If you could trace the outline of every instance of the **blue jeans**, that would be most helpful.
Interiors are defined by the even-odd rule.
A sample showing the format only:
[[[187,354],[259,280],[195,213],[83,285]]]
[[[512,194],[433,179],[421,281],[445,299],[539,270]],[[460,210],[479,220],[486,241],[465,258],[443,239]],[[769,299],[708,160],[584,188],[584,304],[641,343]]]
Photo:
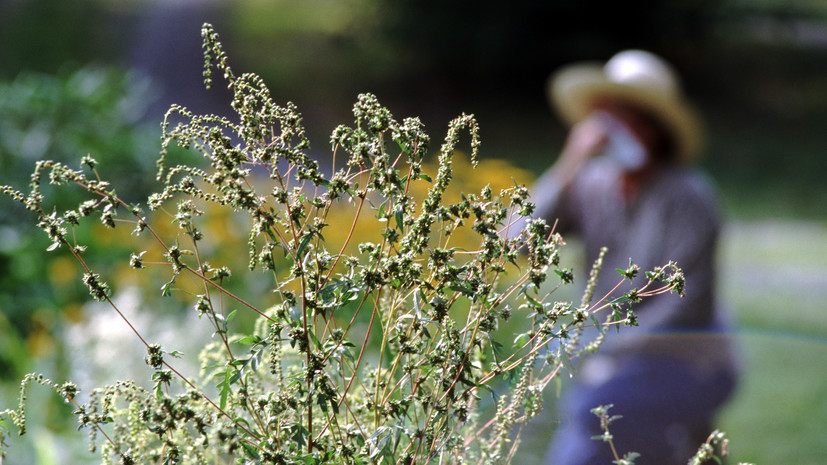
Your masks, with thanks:
[[[723,371],[712,376],[698,376],[685,363],[659,358],[640,358],[600,386],[571,385],[561,400],[561,428],[555,435],[545,461],[546,465],[610,465],[614,459],[609,444],[591,438],[602,434],[598,417],[590,410],[601,405],[614,404],[608,414],[623,416],[610,425],[613,442],[621,458],[628,452],[638,452],[641,456],[635,461],[636,465],[684,465],[711,433],[714,415],[734,389],[736,378],[733,372]]]

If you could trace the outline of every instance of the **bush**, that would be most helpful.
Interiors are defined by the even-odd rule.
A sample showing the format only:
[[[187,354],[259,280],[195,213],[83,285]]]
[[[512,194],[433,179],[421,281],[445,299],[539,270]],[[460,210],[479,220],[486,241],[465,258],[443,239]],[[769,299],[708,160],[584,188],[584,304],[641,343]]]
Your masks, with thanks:
[[[35,214],[54,251],[75,258],[90,296],[117,313],[144,347],[151,376],[146,385],[127,379],[92,390],[86,402],[80,402],[76,383],[54,383],[42,375],[30,374],[23,379],[18,409],[0,411],[0,435],[15,426],[24,434],[26,392],[31,381],[50,387],[75,408],[75,414],[104,463],[405,463],[509,463],[523,426],[541,410],[543,389],[576,357],[595,351],[608,329],[635,323],[631,305],[638,299],[683,288],[682,275],[673,263],[647,273],[648,284],[602,301],[593,301],[589,285],[580,304],[552,301],[553,290],[572,281],[573,271],[559,267],[561,240],[542,220],[530,220],[520,232],[516,225],[533,210],[525,186],[515,185],[496,193],[490,186],[450,201],[446,195],[454,173],[454,153],[464,133],[470,134],[471,162],[476,163],[480,142],[476,120],[467,114],[453,120],[438,151],[438,172],[429,174],[423,167],[432,142],[418,118],[397,119],[370,94],[360,95],[354,107],[354,124],[333,130],[331,166],[327,171],[307,155],[309,145],[298,109],[275,104],[258,75],[233,73],[212,26],[204,25],[205,79],[209,87],[214,69],[222,73],[234,95],[235,121],[217,115],[197,115],[175,105],[165,119],[157,176],[163,188],[148,197],[147,208],[125,201],[99,173],[105,168],[86,156],[79,171],[55,161],[38,161],[27,193],[6,185],[2,191]],[[94,240],[87,248],[73,233],[93,219],[136,246],[128,260],[130,267],[151,277],[136,279],[148,302],[152,293],[189,299],[195,315],[214,332],[199,355],[200,374],[187,376],[178,351],[158,345],[122,311],[116,299],[118,280],[111,284],[93,265]],[[177,145],[201,154],[207,165],[168,163],[166,153]],[[497,330],[513,313],[527,323],[511,343]],[[70,209],[55,207],[66,189],[86,196]],[[245,235],[211,235],[217,218],[224,230],[245,227]],[[586,324],[601,328],[595,341],[580,340]],[[245,255],[245,268],[231,267],[213,257],[235,258]],[[488,416],[480,406],[491,394],[497,411]],[[633,265],[617,279],[621,282],[638,272]],[[181,341],[193,333],[187,328],[179,328]]]

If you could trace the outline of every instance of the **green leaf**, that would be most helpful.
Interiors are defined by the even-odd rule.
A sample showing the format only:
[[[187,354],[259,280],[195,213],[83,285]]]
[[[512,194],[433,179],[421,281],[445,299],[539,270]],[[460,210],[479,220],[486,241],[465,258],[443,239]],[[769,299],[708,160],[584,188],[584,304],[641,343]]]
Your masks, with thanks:
[[[314,454],[310,453],[311,454],[306,454],[296,457],[296,459],[300,461],[306,465],[317,465],[321,463],[328,463],[326,462],[320,462],[316,456]]]
[[[449,289],[459,292],[464,295],[468,297],[474,297],[474,292],[469,286],[457,283],[453,283],[453,284],[449,286]]]
[[[313,236],[313,234],[306,234],[302,239],[297,249],[296,255],[301,256],[304,250]]]
[[[261,362],[262,357],[265,350],[270,344],[263,344],[259,349],[255,351],[250,358],[250,362],[249,366],[252,371],[256,371]]]
[[[250,335],[236,341],[236,343],[241,344],[251,345],[263,343],[264,341],[260,336],[256,335]]]
[[[234,370],[233,369],[233,374],[229,380],[229,384],[235,384],[241,378],[242,374],[242,370],[238,369]],[[246,359],[244,363],[249,362],[249,359]]]
[[[242,440],[240,443],[244,450],[248,458],[255,460],[260,460],[261,458],[256,448],[252,445]]]
[[[226,409],[228,397],[231,392],[231,388],[227,382],[222,382],[216,387],[220,387],[220,397],[219,404],[222,410]]]
[[[308,434],[307,429],[301,424],[293,424],[293,434],[291,439],[301,447],[303,447],[306,443],[305,437],[306,438]]]
[[[396,210],[395,214],[395,218],[397,227],[400,231],[404,231],[404,217],[403,212],[401,207]]]
[[[527,343],[531,338],[531,336],[527,333],[521,333],[516,336],[513,343],[515,348],[516,347],[521,347]]]
[[[491,344],[492,351],[495,358],[495,360],[499,360],[502,356],[502,352],[503,344],[497,341],[490,337],[490,334],[488,338],[488,339]]]
[[[544,305],[527,293],[526,292],[523,296],[529,303],[532,306],[536,308],[542,308],[543,306]]]
[[[175,283],[175,279],[173,276],[173,279],[161,286],[162,294],[163,297],[167,297],[172,295],[172,287]]]
[[[463,370],[463,372],[459,378],[459,381],[464,384],[470,387],[475,387],[473,388],[479,387],[478,383],[475,382],[471,380],[467,379],[465,372]]]
[[[369,446],[369,458],[374,459],[382,453],[383,449],[387,446],[390,436],[391,428],[387,426],[380,426],[366,441]]]
[[[310,339],[314,344],[318,350],[322,351],[323,347],[321,343],[314,333],[314,331],[308,330],[308,334]]]

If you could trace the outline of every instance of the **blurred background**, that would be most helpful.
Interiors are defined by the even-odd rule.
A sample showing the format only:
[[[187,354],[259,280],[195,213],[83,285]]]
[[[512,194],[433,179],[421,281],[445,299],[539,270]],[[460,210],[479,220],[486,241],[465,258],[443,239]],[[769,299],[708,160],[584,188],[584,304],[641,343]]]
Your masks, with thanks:
[[[764,464],[823,464],[827,455],[827,210],[827,3],[820,0],[691,0],[620,2],[581,0],[510,2],[487,0],[252,0],[246,1],[0,0],[0,183],[23,189],[36,160],[46,157],[76,165],[88,153],[111,166],[107,174],[124,182],[117,190],[135,202],[145,197],[153,177],[163,114],[172,102],[199,112],[228,114],[230,97],[220,84],[210,91],[203,88],[200,25],[211,21],[221,36],[235,71],[260,73],[279,103],[295,102],[304,115],[315,157],[329,157],[329,134],[336,125],[352,122],[351,107],[359,92],[374,92],[396,117],[421,116],[435,141],[443,136],[449,120],[463,112],[475,114],[481,127],[482,159],[505,160],[514,171],[502,173],[527,183],[554,160],[566,132],[547,106],[544,84],[554,68],[578,60],[605,60],[623,48],[644,48],[663,56],[679,70],[687,93],[706,117],[708,136],[702,166],[717,184],[727,223],[720,254],[720,292],[738,318],[746,374],[734,399],[722,413],[718,425],[729,434],[733,459]],[[28,371],[38,370],[57,380],[85,373],[96,348],[104,358],[113,332],[100,329],[101,314],[89,306],[70,257],[42,260],[48,240],[27,226],[27,212],[5,199],[0,202],[0,409],[16,405],[18,380]],[[78,438],[69,410],[49,393],[32,392],[32,429],[24,439],[13,438],[10,463],[83,463],[91,458]],[[538,463],[549,429],[542,423],[528,435],[522,463]],[[105,244],[117,258],[128,252],[115,241]]]

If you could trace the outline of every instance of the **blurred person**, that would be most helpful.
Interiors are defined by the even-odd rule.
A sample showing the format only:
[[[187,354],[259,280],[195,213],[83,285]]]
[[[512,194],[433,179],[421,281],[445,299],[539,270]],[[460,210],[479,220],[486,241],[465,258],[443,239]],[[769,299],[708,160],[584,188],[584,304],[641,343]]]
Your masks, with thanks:
[[[549,449],[545,463],[557,465],[611,464],[615,458],[608,444],[591,438],[602,433],[598,419],[590,410],[601,405],[614,404],[608,414],[623,416],[611,425],[614,445],[622,458],[625,452],[639,452],[638,465],[685,464],[712,431],[715,414],[731,394],[736,382],[736,361],[725,333],[729,325],[715,297],[716,270],[714,261],[721,223],[710,181],[691,166],[699,151],[702,134],[699,116],[682,94],[679,79],[672,67],[658,56],[637,49],[620,52],[605,63],[577,63],[554,73],[548,87],[551,103],[570,130],[559,159],[536,181],[531,198],[536,204],[535,217],[545,218],[560,234],[575,234],[583,240],[587,263],[594,263],[602,247],[608,248],[594,296],[606,296],[621,278],[612,270],[629,268],[631,258],[642,270],[633,285],[640,286],[646,281],[643,272],[675,260],[686,276],[685,297],[670,293],[648,298],[633,306],[639,325],[611,333],[596,354],[585,358],[577,369],[574,384],[567,388],[560,403],[560,427]]]

